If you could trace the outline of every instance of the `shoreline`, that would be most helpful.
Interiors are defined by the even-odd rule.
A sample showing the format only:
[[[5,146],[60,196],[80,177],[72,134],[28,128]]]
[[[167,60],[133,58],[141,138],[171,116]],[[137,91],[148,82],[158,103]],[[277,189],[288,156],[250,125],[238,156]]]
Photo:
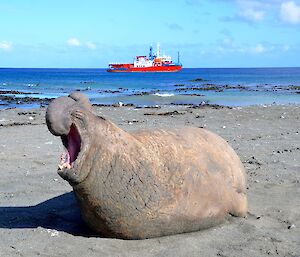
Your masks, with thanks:
[[[235,108],[260,107],[260,106],[264,107],[269,106],[296,106],[300,105],[300,103],[294,102],[281,103],[276,102],[268,103],[256,103],[245,105],[228,105],[211,103],[203,101],[199,103],[172,103],[166,104],[144,105],[136,105],[132,103],[124,103],[120,101],[115,103],[110,104],[102,103],[92,103],[93,108],[102,107],[131,107],[135,109],[157,109],[171,107],[177,107],[200,108],[214,108],[219,109],[226,108],[230,109]],[[47,108],[48,104],[56,98],[43,98],[45,99],[37,98],[33,99],[28,97],[24,97],[26,98],[20,99],[15,98],[16,102],[11,106],[5,103],[0,103],[0,111],[3,111],[13,109],[27,110],[34,109],[40,109]]]
[[[150,106],[171,105],[193,105],[210,104],[224,106],[248,106],[260,104],[268,104],[272,103],[279,104],[285,103],[300,104],[300,86],[296,84],[282,85],[259,84],[250,86],[236,84],[222,84],[212,83],[202,78],[196,78],[181,84],[175,84],[166,89],[165,88],[144,90],[144,88],[138,89],[131,89],[120,87],[117,89],[104,89],[78,86],[70,91],[79,91],[88,95],[93,105],[98,106],[115,106],[121,103],[121,105],[140,107]],[[47,106],[51,100],[61,95],[68,95],[68,92],[57,92],[50,97],[46,94],[39,92],[43,88],[39,88],[39,84],[30,84],[33,89],[11,90],[5,90],[6,83],[1,84],[5,86],[0,88],[0,109],[15,107],[24,108],[34,108]],[[90,81],[81,81],[80,84],[90,84]]]
[[[247,218],[231,218],[223,224],[202,231],[139,241],[134,240],[130,241],[96,237],[80,219],[80,214],[69,184],[59,177],[56,170],[62,147],[60,139],[50,134],[45,123],[45,108],[0,110],[0,159],[2,166],[2,177],[0,183],[0,253],[9,257],[22,255],[27,256],[123,256],[127,257],[144,256],[249,256],[299,256],[300,212],[300,104],[297,105],[274,105],[222,108],[205,107],[201,108],[189,108],[185,106],[162,106],[158,108],[110,107],[94,107],[95,113],[111,120],[118,126],[127,131],[146,129],[192,126],[205,128],[223,137],[238,154],[246,169],[248,184],[249,213]]]

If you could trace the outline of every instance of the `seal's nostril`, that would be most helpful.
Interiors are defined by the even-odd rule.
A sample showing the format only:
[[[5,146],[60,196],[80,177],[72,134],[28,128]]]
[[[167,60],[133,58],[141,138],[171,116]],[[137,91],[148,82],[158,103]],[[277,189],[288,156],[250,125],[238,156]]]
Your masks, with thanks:
[[[49,105],[46,112],[46,122],[49,130],[52,134],[56,136],[67,135],[69,132],[71,124],[70,110],[76,103],[72,98],[66,97],[60,97],[55,99],[49,104]]]

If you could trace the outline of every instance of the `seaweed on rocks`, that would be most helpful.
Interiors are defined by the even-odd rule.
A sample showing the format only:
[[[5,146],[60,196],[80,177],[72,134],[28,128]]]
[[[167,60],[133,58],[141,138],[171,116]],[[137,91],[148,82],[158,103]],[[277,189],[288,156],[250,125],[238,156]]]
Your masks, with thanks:
[[[180,88],[176,88],[175,91],[183,91],[185,92],[189,90],[190,91],[221,91],[221,90],[223,91],[220,87],[216,86],[208,86],[204,85],[203,87],[190,87]]]
[[[0,90],[0,95],[4,95],[9,94],[18,95],[22,94],[23,95],[35,94],[39,94],[40,93],[30,92],[25,92],[13,90]]]
[[[92,106],[99,107],[112,107],[112,104],[105,104],[93,103]]]
[[[237,89],[242,90],[246,90],[248,89],[244,86],[239,85],[233,86],[235,85],[224,85],[223,88],[227,90],[228,89]]]
[[[198,96],[196,97],[201,96],[201,97],[206,95],[201,94],[198,94],[194,93],[190,94],[186,93],[187,94],[183,94],[181,95],[190,96]]]
[[[131,103],[126,104],[119,102],[121,103],[108,104],[104,104],[96,103],[92,104],[92,106],[99,107],[135,107],[135,105]]]
[[[176,110],[174,111],[159,113],[144,113],[144,115],[148,116],[152,115],[165,116],[181,115],[183,115],[187,113],[185,112],[180,112]]]
[[[76,89],[76,91],[87,91],[91,90],[91,87],[87,87],[83,89]]]
[[[107,90],[100,90],[97,92],[102,93],[109,93],[113,94],[118,93],[122,93],[122,91],[120,90],[109,90],[105,89]]]
[[[136,106],[135,109],[144,109],[142,108],[147,109],[161,109],[161,106],[157,105],[153,106]]]
[[[97,82],[93,81],[80,81],[80,84],[94,84]]]
[[[225,106],[216,104],[201,103],[198,105],[193,105],[187,108],[197,109],[202,108],[220,109],[224,109],[224,108],[228,109],[232,109],[233,108],[229,106]]]
[[[296,86],[294,85],[289,87],[292,89],[295,90],[300,90],[300,86]]]
[[[199,82],[208,81],[208,80],[201,78],[197,78],[189,80],[191,82]]]
[[[9,104],[18,104],[16,105],[25,104],[29,104],[36,103],[45,104],[47,105],[53,99],[51,98],[46,98],[40,99],[42,98],[27,97],[29,96],[23,97],[19,97],[4,95],[0,95],[0,100],[5,101]]]
[[[151,93],[152,92],[147,92],[143,91],[141,92],[135,93],[130,96],[139,96],[150,95]]]

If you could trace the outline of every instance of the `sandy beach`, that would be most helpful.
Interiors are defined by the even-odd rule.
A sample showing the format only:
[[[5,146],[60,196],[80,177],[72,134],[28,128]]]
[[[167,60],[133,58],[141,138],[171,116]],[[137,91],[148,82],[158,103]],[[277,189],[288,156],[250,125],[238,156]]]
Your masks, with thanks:
[[[56,172],[59,156],[62,151],[62,145],[59,139],[50,134],[45,123],[45,108],[35,109],[16,109],[0,110],[0,157],[1,169],[0,192],[0,256],[117,256],[121,257],[148,256],[229,256],[300,256],[300,105],[264,105],[258,106],[232,108],[213,106],[205,106],[192,108],[188,106],[172,106],[157,108],[111,107],[95,107],[95,112],[111,120],[126,131],[147,128],[193,126],[206,128],[225,138],[238,154],[246,168],[248,183],[249,212],[247,218],[230,218],[222,225],[198,232],[144,240],[125,240],[101,238],[88,229],[81,219],[80,214],[69,184],[58,176]]]

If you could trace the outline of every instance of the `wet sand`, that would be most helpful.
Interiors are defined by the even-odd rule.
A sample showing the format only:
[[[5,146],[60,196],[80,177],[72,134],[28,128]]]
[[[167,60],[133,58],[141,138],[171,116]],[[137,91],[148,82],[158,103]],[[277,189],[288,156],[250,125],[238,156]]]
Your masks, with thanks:
[[[62,148],[60,140],[49,133],[44,120],[45,108],[25,110],[18,109],[0,110],[0,157],[1,169],[0,192],[0,256],[145,256],[288,256],[300,256],[300,105],[269,105],[238,108],[221,108],[217,106],[206,106],[199,108],[190,108],[186,106],[171,106],[159,108],[109,107],[95,107],[96,113],[110,119],[127,131],[145,128],[192,126],[207,128],[225,138],[236,151],[245,165],[248,181],[249,214],[247,218],[231,218],[222,225],[198,232],[138,241],[101,238],[93,234],[81,220],[79,210],[73,196],[71,186],[57,175],[56,170]]]

